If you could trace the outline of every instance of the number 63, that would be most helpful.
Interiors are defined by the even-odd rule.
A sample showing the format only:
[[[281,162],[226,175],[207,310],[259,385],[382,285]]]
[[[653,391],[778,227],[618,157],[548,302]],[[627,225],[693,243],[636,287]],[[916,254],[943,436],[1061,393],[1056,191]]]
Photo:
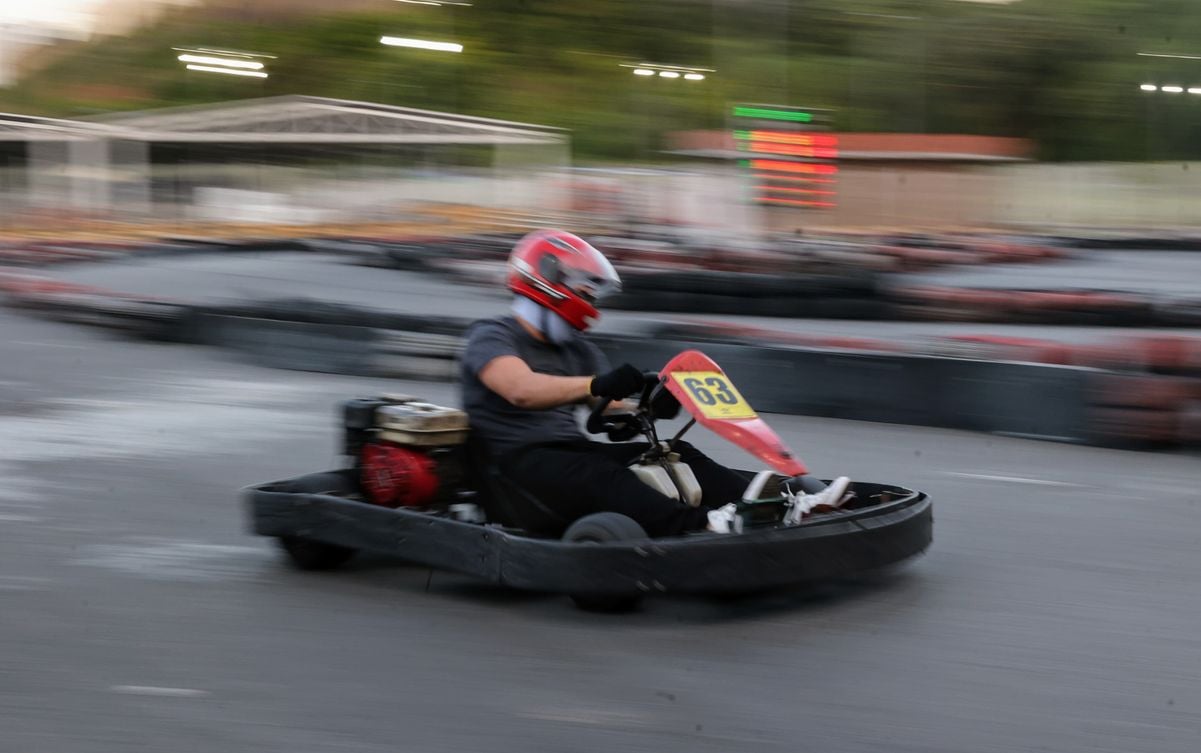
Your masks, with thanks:
[[[719,402],[729,405],[734,405],[738,403],[738,399],[731,391],[727,383],[719,377],[708,377],[703,380],[693,377],[683,379],[683,384],[700,404],[708,406],[714,405]]]

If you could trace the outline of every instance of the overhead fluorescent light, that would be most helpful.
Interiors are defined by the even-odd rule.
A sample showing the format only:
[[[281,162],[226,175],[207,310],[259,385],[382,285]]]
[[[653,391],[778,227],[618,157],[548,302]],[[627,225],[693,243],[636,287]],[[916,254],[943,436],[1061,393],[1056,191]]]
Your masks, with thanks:
[[[193,71],[219,73],[223,74],[262,78],[267,78],[269,74],[259,71],[250,71],[224,67],[189,64],[186,68]]]
[[[1201,87],[1191,87],[1186,90],[1190,94],[1194,94],[1201,95]]]
[[[1161,86],[1161,91],[1168,93],[1182,93],[1184,90],[1184,88],[1180,86],[1171,85]]]
[[[381,43],[386,45],[458,53],[462,52],[463,48],[461,44],[399,37],[385,36],[380,39]]]
[[[1138,52],[1138,56],[1162,58],[1184,59],[1193,60],[1201,60],[1201,56],[1193,55],[1170,54],[1162,53],[1156,53]]]
[[[1154,84],[1142,84],[1139,88],[1143,91],[1149,91],[1151,92],[1158,91],[1158,86]]]
[[[674,79],[679,78],[681,74],[677,71],[662,70],[657,73],[661,77]]]
[[[467,2],[455,2],[451,0],[397,0],[398,2],[402,2],[410,4],[415,4],[435,6],[441,6],[445,5],[456,6],[470,7],[474,4]]]
[[[247,60],[232,59],[186,54],[178,55],[178,60],[187,63],[195,63],[205,65],[213,65],[252,70],[260,70],[264,67],[263,63]]]
[[[692,81],[697,81],[704,80],[705,78],[704,74],[694,73],[684,73],[684,79]]]
[[[185,53],[205,53],[219,55],[226,57],[249,58],[263,58],[274,59],[278,56],[261,53],[249,52],[203,47],[172,47],[173,50]]]
[[[637,68],[633,70],[634,75],[643,76],[654,76],[656,72],[653,70],[642,68]]]
[[[619,67],[661,70],[670,70],[682,72],[699,72],[708,73],[715,72],[716,69],[691,66],[662,64],[646,62],[638,63],[620,63]]]

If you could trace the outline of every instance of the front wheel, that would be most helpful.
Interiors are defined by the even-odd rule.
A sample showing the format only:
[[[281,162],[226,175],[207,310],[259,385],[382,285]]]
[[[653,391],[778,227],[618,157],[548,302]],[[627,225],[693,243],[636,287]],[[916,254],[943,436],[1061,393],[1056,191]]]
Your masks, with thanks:
[[[574,522],[566,531],[562,537],[564,541],[583,544],[592,543],[604,543],[637,540],[648,538],[644,529],[635,521],[627,516],[612,512],[604,512],[586,516]],[[632,611],[640,604],[643,598],[641,594],[611,594],[575,593],[570,596],[577,606],[585,611],[602,612],[625,612]]]
[[[324,571],[336,569],[351,559],[357,551],[350,548],[295,536],[284,536],[278,538],[278,543],[288,556],[292,564],[301,570],[312,571]]]

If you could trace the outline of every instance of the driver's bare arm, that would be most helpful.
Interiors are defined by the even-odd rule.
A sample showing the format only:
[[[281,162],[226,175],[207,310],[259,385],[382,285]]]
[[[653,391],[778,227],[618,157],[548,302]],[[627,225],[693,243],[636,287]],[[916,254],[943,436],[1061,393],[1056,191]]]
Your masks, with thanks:
[[[516,356],[506,355],[492,359],[479,372],[479,377],[485,386],[518,408],[537,410],[553,408],[563,405],[583,402],[590,397],[591,376],[570,377],[549,375],[532,371],[522,359]]]

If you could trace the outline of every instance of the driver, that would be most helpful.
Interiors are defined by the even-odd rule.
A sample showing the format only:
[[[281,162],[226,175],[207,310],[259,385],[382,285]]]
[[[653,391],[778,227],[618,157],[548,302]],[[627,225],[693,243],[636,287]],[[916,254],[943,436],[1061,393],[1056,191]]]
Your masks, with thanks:
[[[703,507],[695,508],[664,495],[641,482],[627,466],[649,448],[645,442],[604,443],[587,440],[577,425],[576,407],[603,398],[621,400],[641,392],[646,382],[643,372],[628,363],[612,369],[601,351],[581,335],[600,317],[595,302],[620,288],[618,275],[603,255],[581,238],[562,231],[540,230],[521,238],[511,253],[508,265],[508,288],[515,293],[510,316],[478,321],[470,326],[461,363],[461,389],[473,436],[481,438],[501,472],[567,521],[605,510],[632,517],[652,538],[699,530],[728,532],[742,529],[736,505],[749,481],[737,472],[721,466],[684,441],[676,442],[673,448],[692,469],[702,490]],[[555,533],[562,525],[516,498],[518,522],[528,530]],[[819,493],[804,496],[805,509],[840,506],[849,482],[844,476]],[[652,407],[658,418],[673,418],[680,405],[669,397],[670,403]]]

